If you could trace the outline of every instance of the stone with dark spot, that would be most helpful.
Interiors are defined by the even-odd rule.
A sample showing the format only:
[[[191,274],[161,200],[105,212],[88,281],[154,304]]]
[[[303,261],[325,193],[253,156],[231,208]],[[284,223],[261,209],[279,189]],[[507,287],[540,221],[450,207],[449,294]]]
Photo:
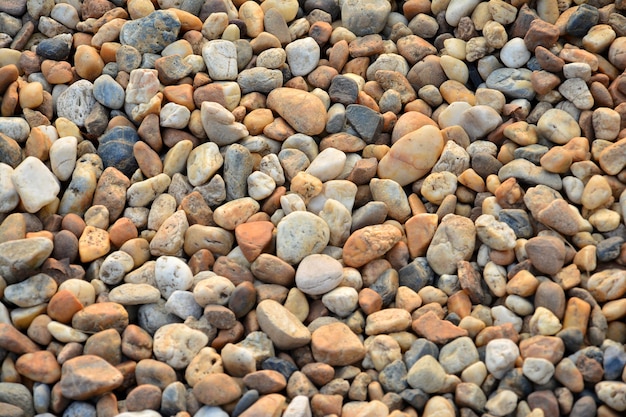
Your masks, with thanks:
[[[125,23],[120,32],[119,38],[122,45],[130,45],[137,49],[140,53],[149,53],[158,54],[168,45],[176,41],[181,27],[181,23],[174,13],[163,10],[158,10],[148,15],[139,19],[129,21]]]
[[[103,162],[105,168],[114,167],[130,178],[138,168],[138,165],[133,153],[133,147],[135,143],[139,141],[139,136],[135,130],[128,126],[116,126],[100,137],[99,141],[98,152]]]

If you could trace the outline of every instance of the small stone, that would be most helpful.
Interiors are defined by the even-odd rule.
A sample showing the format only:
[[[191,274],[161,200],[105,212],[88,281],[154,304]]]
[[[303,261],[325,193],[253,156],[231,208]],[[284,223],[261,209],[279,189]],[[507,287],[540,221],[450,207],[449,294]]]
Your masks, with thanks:
[[[38,269],[51,254],[53,250],[53,241],[44,237],[34,237],[32,238],[12,240],[6,242],[0,243],[0,274],[8,284],[13,284],[18,282],[31,275],[33,270]]]
[[[442,220],[434,235],[426,255],[430,265],[437,274],[451,274],[455,273],[457,268],[456,263],[461,260],[468,260],[474,248],[474,243],[476,231],[473,223],[469,220],[460,216],[452,215],[447,215]]]
[[[224,107],[218,103],[206,101],[202,103],[201,113],[202,124],[209,139],[214,142],[219,146],[223,146],[231,144],[248,135],[248,132],[244,125],[235,121],[233,114]]]
[[[259,324],[265,333],[271,338],[273,343],[280,349],[288,350],[300,347],[310,342],[311,338],[309,330],[290,312],[278,303],[272,300],[265,300],[258,304],[256,308]]]
[[[497,392],[490,398],[488,400],[485,405],[486,410],[493,415],[500,416],[504,416],[513,412],[516,408],[518,400],[518,397],[513,391],[504,389]]]

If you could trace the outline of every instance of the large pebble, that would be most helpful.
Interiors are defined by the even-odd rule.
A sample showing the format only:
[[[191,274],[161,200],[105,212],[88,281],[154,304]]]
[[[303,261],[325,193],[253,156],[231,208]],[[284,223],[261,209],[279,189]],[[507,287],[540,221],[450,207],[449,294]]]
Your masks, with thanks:
[[[464,217],[452,214],[448,214],[443,218],[433,237],[427,252],[426,256],[430,265],[435,272],[439,274],[454,274],[457,270],[457,261],[469,260],[474,250],[476,233],[476,229],[472,221]]]
[[[277,225],[276,244],[277,257],[291,264],[297,264],[308,255],[321,253],[328,244],[330,237],[330,231],[328,225],[323,219],[309,212],[301,211],[295,211],[284,217]]]
[[[263,332],[267,334],[277,348],[284,350],[289,350],[304,346],[311,341],[311,332],[301,323],[299,319],[283,306],[277,302],[272,300],[264,300],[257,305],[256,311],[259,324]]]
[[[302,259],[296,271],[295,278],[295,282],[298,289],[307,294],[314,295],[322,295],[336,288],[341,282],[343,278],[343,268],[340,262],[328,255],[322,254],[311,254]]]
[[[298,132],[308,135],[317,135],[323,132],[326,125],[326,107],[322,101],[312,93],[292,88],[281,87],[274,90],[267,95],[267,107],[279,114],[294,129]]]
[[[48,204],[52,203],[56,199],[60,189],[59,182],[52,172],[37,158],[29,156],[13,171],[11,178],[14,186],[26,210],[31,213],[35,213]]]
[[[158,329],[154,336],[154,346],[153,348],[155,356],[158,360],[166,363],[175,369],[183,369],[188,366],[191,361],[196,355],[208,342],[208,337],[201,331],[193,329],[184,324],[176,323],[172,323],[164,326]]]
[[[443,150],[444,144],[444,140],[438,128],[431,126],[424,126],[411,133],[407,134],[394,143],[389,151],[380,161],[378,165],[378,174],[380,178],[385,178],[394,180],[403,186],[419,179],[428,173],[438,160]]]

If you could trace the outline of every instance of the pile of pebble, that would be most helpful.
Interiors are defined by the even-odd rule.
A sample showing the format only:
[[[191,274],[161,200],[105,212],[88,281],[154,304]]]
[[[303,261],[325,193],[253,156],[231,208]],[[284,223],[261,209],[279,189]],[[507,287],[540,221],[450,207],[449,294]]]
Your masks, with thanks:
[[[626,1],[587,0],[263,0],[0,0],[0,415],[5,416],[220,416],[470,417],[474,416],[615,417],[626,412],[626,44]]]

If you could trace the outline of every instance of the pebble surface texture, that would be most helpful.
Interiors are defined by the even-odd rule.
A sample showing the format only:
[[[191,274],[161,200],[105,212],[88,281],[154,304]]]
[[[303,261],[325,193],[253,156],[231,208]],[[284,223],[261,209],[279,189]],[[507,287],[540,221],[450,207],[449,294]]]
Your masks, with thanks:
[[[0,415],[15,417],[229,417],[479,417],[618,417],[626,413],[626,0],[0,0]]]

